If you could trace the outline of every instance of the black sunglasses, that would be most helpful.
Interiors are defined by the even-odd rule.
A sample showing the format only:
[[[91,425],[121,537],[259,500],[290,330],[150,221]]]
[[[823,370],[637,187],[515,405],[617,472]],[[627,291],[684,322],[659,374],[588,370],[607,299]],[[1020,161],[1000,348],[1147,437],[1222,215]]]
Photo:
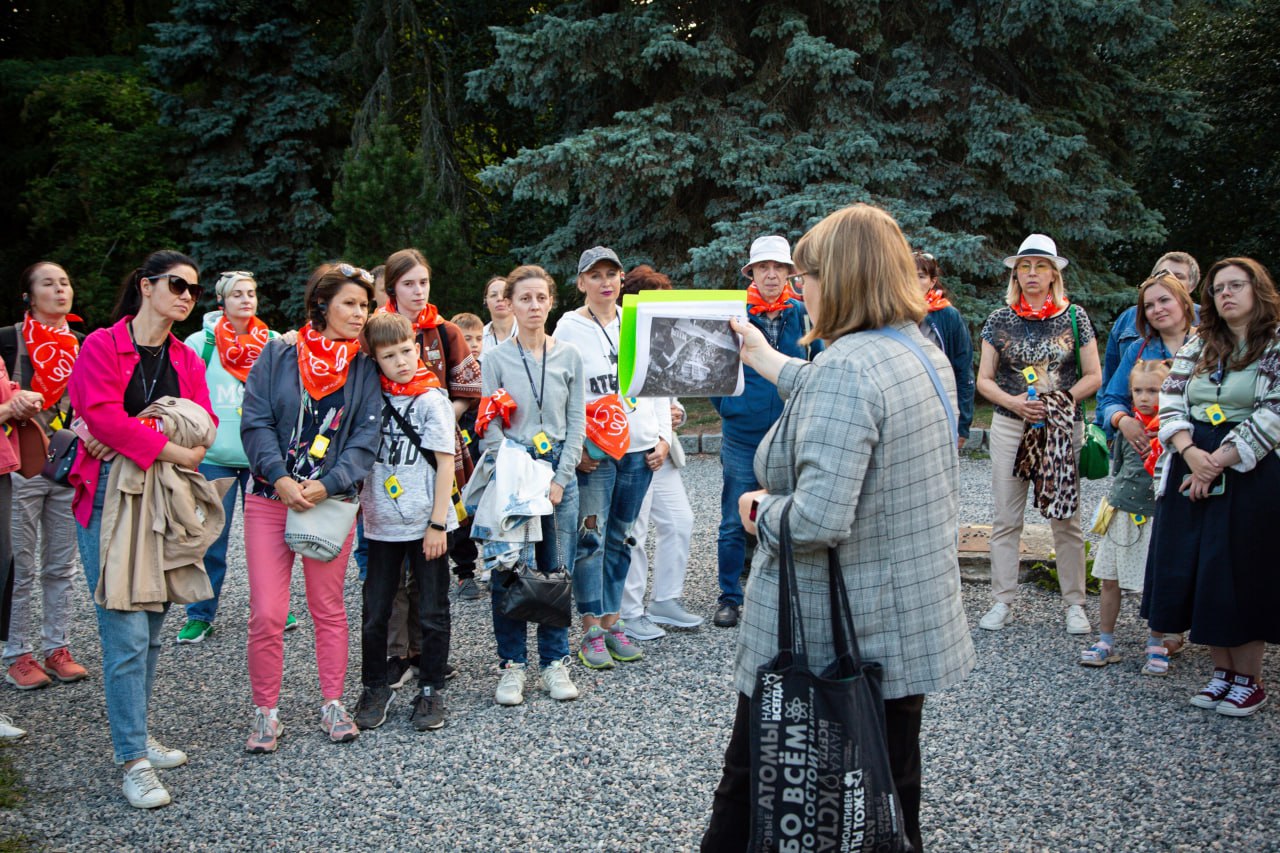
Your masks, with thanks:
[[[179,296],[185,293],[190,293],[193,301],[198,301],[203,293],[204,287],[198,283],[191,283],[179,276],[167,273],[154,276],[147,276],[146,280],[154,282],[158,279],[164,278],[168,280],[168,285],[172,294]]]

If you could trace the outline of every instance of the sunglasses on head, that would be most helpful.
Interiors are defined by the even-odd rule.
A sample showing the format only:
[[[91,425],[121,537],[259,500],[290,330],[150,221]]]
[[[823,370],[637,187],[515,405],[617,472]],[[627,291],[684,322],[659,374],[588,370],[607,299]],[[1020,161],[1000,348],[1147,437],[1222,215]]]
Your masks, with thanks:
[[[337,271],[344,277],[351,279],[359,279],[372,287],[375,281],[373,274],[366,270],[346,263],[337,264]]]
[[[167,273],[154,276],[149,276],[145,279],[152,282],[163,278],[168,280],[168,285],[172,294],[179,296],[185,293],[190,293],[193,301],[199,300],[203,292],[203,286],[198,283],[192,283],[174,274]]]

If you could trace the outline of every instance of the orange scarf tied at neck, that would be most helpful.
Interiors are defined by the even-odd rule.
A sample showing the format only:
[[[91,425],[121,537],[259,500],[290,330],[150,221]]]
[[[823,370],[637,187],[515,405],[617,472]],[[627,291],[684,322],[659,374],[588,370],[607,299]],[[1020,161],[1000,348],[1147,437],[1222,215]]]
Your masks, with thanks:
[[[1150,475],[1154,476],[1157,463],[1164,451],[1163,446],[1157,434],[1150,439],[1151,452],[1144,461],[1144,468]],[[1132,416],[1139,421],[1145,432],[1157,432],[1160,424],[1159,414],[1148,417],[1135,409]]]
[[[246,381],[250,369],[262,352],[270,337],[269,330],[265,322],[256,317],[250,318],[248,332],[243,335],[237,332],[234,326],[224,314],[215,325],[214,330],[215,341],[220,361],[224,368],[242,383]]]
[[[747,288],[747,300],[749,313],[756,315],[785,310],[790,306],[788,301],[797,298],[789,284],[784,284],[783,288],[777,299],[767,303],[757,287],[754,283]]]
[[[475,425],[475,434],[482,438],[488,426],[495,418],[500,418],[504,429],[510,428],[511,422],[511,416],[518,406],[514,400],[504,388],[498,388],[491,396],[483,397],[479,405]]]
[[[440,316],[437,307],[429,303],[425,307],[412,322],[415,329],[429,329],[438,327],[446,321]],[[397,313],[395,300],[389,300],[385,306],[378,310],[388,313]]]
[[[1040,309],[1032,309],[1024,295],[1020,295],[1018,303],[1011,307],[1015,314],[1025,319],[1043,320],[1054,316],[1066,308],[1070,302],[1064,298],[1063,305],[1058,305],[1054,300],[1052,295],[1048,296]]]
[[[24,318],[22,331],[23,339],[32,367],[31,389],[41,394],[44,400],[43,408],[47,410],[56,405],[63,396],[79,350],[79,341],[64,322],[61,326],[50,326],[35,320],[28,311]],[[68,315],[68,319],[80,319],[74,315]]]
[[[351,363],[359,351],[359,342],[354,340],[330,340],[324,337],[313,328],[311,323],[306,323],[299,332],[296,348],[301,379],[306,392],[314,399],[318,400],[344,387],[348,377]]]
[[[419,358],[417,369],[413,377],[406,383],[397,383],[384,375],[380,375],[381,386],[384,392],[393,396],[418,396],[433,388],[442,388],[442,384],[433,372],[428,369]]]
[[[925,293],[925,299],[927,310],[930,313],[938,311],[951,306],[950,302],[939,288],[932,288]]]

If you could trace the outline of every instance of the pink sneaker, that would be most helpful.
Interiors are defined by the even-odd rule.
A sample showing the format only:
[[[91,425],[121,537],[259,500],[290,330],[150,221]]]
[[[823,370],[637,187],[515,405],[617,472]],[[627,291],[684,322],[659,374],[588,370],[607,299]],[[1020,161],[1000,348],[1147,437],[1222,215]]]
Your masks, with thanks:
[[[1267,698],[1261,685],[1250,676],[1243,674],[1234,674],[1229,691],[1216,707],[1218,714],[1236,717],[1250,716],[1266,704]]]
[[[51,680],[31,654],[25,654],[14,661],[8,668],[5,679],[20,690],[31,690],[45,687],[51,684]]]
[[[43,669],[46,673],[61,682],[66,683],[74,682],[88,677],[88,671],[75,660],[66,646],[52,651],[44,660]]]
[[[323,704],[320,725],[322,730],[326,732],[333,743],[343,743],[355,740],[359,734],[359,729],[351,716],[339,700],[335,699]]]
[[[278,747],[278,741],[283,731],[283,725],[277,714],[262,707],[257,707],[255,711],[253,731],[247,740],[245,748],[246,752],[254,754],[265,754],[275,752]]]

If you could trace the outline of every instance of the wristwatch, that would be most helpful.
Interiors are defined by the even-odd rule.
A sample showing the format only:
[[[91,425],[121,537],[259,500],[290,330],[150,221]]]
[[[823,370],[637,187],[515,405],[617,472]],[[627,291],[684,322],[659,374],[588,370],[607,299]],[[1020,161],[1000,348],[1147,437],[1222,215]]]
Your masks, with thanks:
[[[435,530],[444,532],[448,529],[444,523],[438,523],[434,521],[429,521],[429,528]]]

